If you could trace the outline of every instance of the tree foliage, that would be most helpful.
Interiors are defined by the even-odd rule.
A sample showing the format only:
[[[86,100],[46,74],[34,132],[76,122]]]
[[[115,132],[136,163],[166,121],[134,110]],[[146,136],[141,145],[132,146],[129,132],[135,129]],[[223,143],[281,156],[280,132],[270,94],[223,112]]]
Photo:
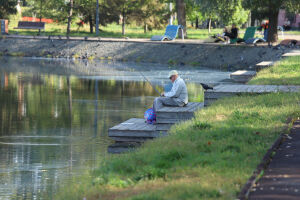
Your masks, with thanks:
[[[242,0],[195,0],[195,1],[199,6],[201,12],[206,18],[214,20],[218,20],[225,24],[231,24],[233,23],[241,25],[247,21],[249,13],[249,11],[245,10],[242,5]]]
[[[16,9],[17,1],[17,0],[0,0],[0,19],[7,19],[10,14],[14,14],[18,11]]]
[[[26,3],[29,8],[29,9],[24,12],[23,15],[28,16],[34,16],[38,18],[49,18],[59,21],[57,22],[65,23],[68,17],[68,4],[63,0],[46,0],[48,1],[40,0],[27,0]]]
[[[269,43],[276,42],[278,39],[277,29],[278,19],[279,9],[283,8],[295,11],[295,12],[299,12],[300,10],[300,5],[299,0],[267,0],[263,1],[259,0],[244,0],[243,3],[244,7],[255,11],[262,16],[264,16],[269,19],[269,26],[268,41]]]
[[[170,13],[167,6],[164,2],[163,0],[138,0],[137,3],[137,8],[135,12],[133,14],[131,19],[135,21],[140,25],[144,25],[144,30],[146,33],[147,29],[157,28],[162,28],[162,25],[168,24],[167,23],[170,16]]]

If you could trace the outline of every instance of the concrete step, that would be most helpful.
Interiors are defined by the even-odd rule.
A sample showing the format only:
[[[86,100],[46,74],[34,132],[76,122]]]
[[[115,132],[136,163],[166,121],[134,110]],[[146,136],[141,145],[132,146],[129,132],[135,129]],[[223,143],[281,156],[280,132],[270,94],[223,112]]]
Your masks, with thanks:
[[[109,129],[108,132],[108,136],[114,140],[116,141],[123,142],[140,142],[144,141],[148,139],[151,139],[159,137],[164,136],[167,134],[167,130],[157,130],[157,129],[156,125],[148,124],[146,123],[144,119],[140,118],[132,118],[128,120]]]
[[[194,117],[194,112],[204,107],[204,103],[202,102],[189,102],[186,106],[182,107],[166,107],[166,106],[160,109],[156,112],[156,120],[157,124],[170,124],[179,123],[177,122],[188,120]]]
[[[243,85],[245,84],[239,85],[235,85],[223,84],[225,85],[221,85],[215,86],[213,90],[208,90],[204,92],[204,99],[205,97],[204,104],[206,106],[208,106],[216,100],[220,98],[237,95],[242,94],[260,94],[278,92],[296,92],[300,91],[300,86],[284,85]]]
[[[230,77],[233,81],[241,83],[245,83],[249,81],[250,79],[256,75],[256,71],[255,71],[239,70],[230,74]]]

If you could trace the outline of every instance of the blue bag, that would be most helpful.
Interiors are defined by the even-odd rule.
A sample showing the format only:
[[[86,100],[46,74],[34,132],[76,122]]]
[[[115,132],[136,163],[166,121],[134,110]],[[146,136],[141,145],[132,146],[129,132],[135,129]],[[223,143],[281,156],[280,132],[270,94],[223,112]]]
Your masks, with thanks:
[[[150,108],[146,110],[144,114],[144,118],[146,122],[146,123],[151,124],[155,123],[156,121],[156,115],[153,109],[154,108]]]

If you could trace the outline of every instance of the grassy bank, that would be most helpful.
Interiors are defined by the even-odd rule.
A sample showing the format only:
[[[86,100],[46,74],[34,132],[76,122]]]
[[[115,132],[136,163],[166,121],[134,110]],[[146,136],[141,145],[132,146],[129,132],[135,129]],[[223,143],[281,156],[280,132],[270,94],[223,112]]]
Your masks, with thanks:
[[[85,184],[76,184],[63,190],[57,198],[62,199],[81,199],[85,197],[89,199],[129,199],[176,199],[180,200],[189,199],[234,199],[261,159],[271,145],[282,131],[287,118],[291,116],[300,116],[300,109],[298,105],[300,94],[281,94],[277,93],[250,97],[246,96],[223,99],[212,106],[198,112],[195,119],[179,125],[173,128],[170,136],[149,142],[135,152],[123,155],[113,155],[110,159],[104,160],[99,169],[94,172],[90,178],[85,179]]]
[[[249,83],[249,84],[280,85],[300,85],[300,56],[296,56],[292,57],[289,57],[284,59],[277,63],[272,67],[267,68],[260,71],[255,78],[252,79]]]
[[[97,170],[91,173],[89,177],[85,177],[70,187],[63,188],[62,192],[58,194],[57,199],[101,199],[162,200],[175,199],[173,200],[198,199],[235,199],[240,190],[261,160],[266,152],[286,126],[287,118],[295,118],[300,116],[300,93],[272,93],[274,94],[255,95],[251,96],[245,95],[221,99],[209,107],[198,111],[194,119],[173,127],[169,136],[148,142],[136,151],[128,154],[118,155],[113,155],[108,159],[104,159]],[[274,66],[260,72],[250,84],[300,84],[293,79],[299,79],[299,57],[291,57],[283,60]]]

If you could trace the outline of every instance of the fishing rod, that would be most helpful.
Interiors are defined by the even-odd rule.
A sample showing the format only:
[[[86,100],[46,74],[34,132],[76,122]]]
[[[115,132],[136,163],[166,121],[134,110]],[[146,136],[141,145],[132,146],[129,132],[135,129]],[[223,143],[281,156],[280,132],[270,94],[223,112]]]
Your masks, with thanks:
[[[152,84],[144,75],[140,70],[140,73],[143,77],[151,86],[159,95],[160,97],[161,95],[161,94]]]

